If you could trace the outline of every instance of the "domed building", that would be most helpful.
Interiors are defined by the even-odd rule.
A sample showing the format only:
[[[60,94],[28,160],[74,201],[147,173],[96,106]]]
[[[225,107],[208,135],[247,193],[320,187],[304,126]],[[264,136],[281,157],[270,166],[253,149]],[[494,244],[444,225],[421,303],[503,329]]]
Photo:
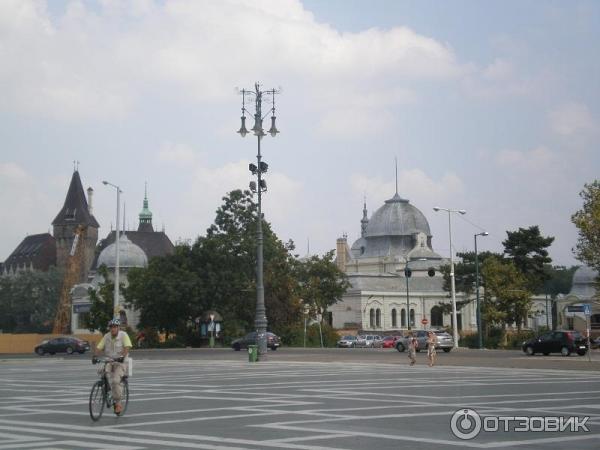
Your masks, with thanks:
[[[590,318],[591,329],[596,332],[600,331],[600,299],[598,296],[598,281],[600,274],[595,270],[585,265],[580,267],[574,272],[571,290],[566,296],[559,298],[557,303],[558,321],[561,328],[568,329],[574,329],[583,332],[587,327],[587,318],[583,312],[572,313],[567,310],[568,306],[589,304],[591,313]]]
[[[119,231],[119,282],[126,287],[128,285],[127,274],[130,269],[147,267],[150,258],[165,256],[174,253],[174,246],[164,231],[154,231],[152,223],[152,213],[149,209],[147,193],[145,193],[142,210],[139,215],[139,223],[137,231]],[[106,238],[100,241],[87,282],[75,286],[72,291],[72,297],[73,307],[71,324],[73,333],[84,333],[90,331],[85,328],[85,315],[90,311],[91,303],[89,296],[89,288],[96,289],[105,280],[98,270],[101,266],[105,266],[108,271],[110,281],[114,281],[114,276],[116,264],[116,231],[111,231]],[[134,310],[125,308],[123,304],[123,296],[121,291],[120,303],[121,307],[120,317],[122,321],[135,329],[139,321],[139,312]]]
[[[409,323],[411,328],[424,328],[423,319],[427,320],[427,327],[451,327],[451,315],[443,313],[441,305],[450,303],[449,293],[443,289],[443,277],[439,268],[449,262],[433,250],[431,232],[426,216],[407,199],[401,198],[396,191],[394,196],[386,201],[369,219],[365,201],[361,223],[361,236],[349,247],[346,235],[338,239],[336,261],[339,268],[347,274],[351,286],[341,301],[329,308],[329,322],[337,329],[354,329],[377,333],[407,330]],[[476,330],[475,307],[469,304],[458,311],[458,330]],[[411,277],[405,278],[405,268],[410,269]],[[456,301],[462,300],[462,294],[457,292]]]

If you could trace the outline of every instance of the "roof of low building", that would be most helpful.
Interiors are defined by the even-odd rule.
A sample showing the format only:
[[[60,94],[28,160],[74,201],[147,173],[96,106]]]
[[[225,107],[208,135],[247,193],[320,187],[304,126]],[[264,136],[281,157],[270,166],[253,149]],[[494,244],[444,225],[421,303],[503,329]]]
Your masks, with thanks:
[[[54,237],[48,233],[42,233],[28,236],[23,239],[13,252],[12,252],[4,263],[4,267],[7,271],[28,268],[32,268],[35,270],[47,271],[50,266],[56,265],[56,242]]]

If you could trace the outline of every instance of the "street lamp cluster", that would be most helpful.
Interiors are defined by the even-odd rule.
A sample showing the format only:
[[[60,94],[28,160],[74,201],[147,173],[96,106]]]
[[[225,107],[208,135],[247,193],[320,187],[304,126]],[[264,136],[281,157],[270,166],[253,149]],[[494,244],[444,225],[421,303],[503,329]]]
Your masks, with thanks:
[[[256,286],[257,294],[255,318],[255,326],[257,334],[258,355],[264,355],[267,351],[267,320],[264,299],[263,270],[263,243],[262,220],[262,193],[267,191],[267,185],[263,175],[268,169],[268,164],[262,160],[261,151],[261,140],[266,134],[263,129],[263,120],[269,113],[262,117],[262,110],[263,96],[270,97],[271,107],[269,111],[271,115],[271,127],[267,132],[274,138],[279,132],[276,127],[275,104],[275,95],[280,92],[275,89],[262,91],[259,83],[255,83],[254,90],[241,89],[242,105],[241,127],[237,132],[244,138],[248,133],[246,126],[246,113],[251,114],[247,106],[246,97],[254,99],[247,104],[254,104],[254,125],[251,130],[257,138],[258,151],[257,156],[257,164],[249,163],[249,169],[252,174],[257,177],[257,181],[251,181],[249,186],[251,191],[258,195],[257,237],[257,253]]]
[[[119,312],[119,286],[120,264],[119,240],[120,228],[120,194],[124,192],[120,188],[120,187],[107,181],[101,182],[105,185],[112,187],[116,189],[117,199],[116,221],[115,244],[116,257],[115,260],[114,288],[114,307],[113,316],[118,318]]]

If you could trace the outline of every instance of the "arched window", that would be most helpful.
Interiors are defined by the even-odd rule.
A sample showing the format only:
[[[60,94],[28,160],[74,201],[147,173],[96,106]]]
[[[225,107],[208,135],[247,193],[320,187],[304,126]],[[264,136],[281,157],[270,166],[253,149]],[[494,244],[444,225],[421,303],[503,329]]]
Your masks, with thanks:
[[[401,309],[401,327],[406,327],[406,311],[405,309]]]
[[[381,327],[381,311],[378,307],[376,310],[376,327]]]
[[[414,327],[415,325],[415,313],[414,309],[410,309],[410,323],[411,327]]]
[[[370,317],[369,326],[372,328],[374,328],[375,324],[375,311],[371,307],[369,315]]]
[[[392,328],[396,328],[397,326],[397,312],[395,308],[391,311],[392,324]]]
[[[443,327],[443,314],[442,309],[441,307],[436,305],[432,307],[430,311],[431,325],[433,327]]]

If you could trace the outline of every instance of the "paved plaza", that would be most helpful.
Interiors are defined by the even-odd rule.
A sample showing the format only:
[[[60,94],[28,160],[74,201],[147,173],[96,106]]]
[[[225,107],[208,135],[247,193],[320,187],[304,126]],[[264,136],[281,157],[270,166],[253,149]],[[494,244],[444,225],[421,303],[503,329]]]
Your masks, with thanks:
[[[87,409],[89,391],[97,376],[87,357],[5,359],[0,362],[0,449],[72,450],[77,449],[300,449],[431,449],[450,448],[597,449],[600,441],[600,384],[597,371],[458,366],[427,367],[421,355],[417,367],[408,367],[405,354],[392,353],[389,362],[334,361],[330,362],[288,361],[274,353],[264,363],[247,363],[244,353],[221,353],[234,356],[212,359],[209,352],[197,352],[195,356],[176,359],[177,353],[172,351],[169,358],[138,356],[134,364],[129,408],[125,416],[118,418],[107,411],[98,423],[91,422]],[[482,432],[472,440],[460,440],[452,434],[450,424],[453,412],[470,407],[482,416],[589,416],[587,432]]]

